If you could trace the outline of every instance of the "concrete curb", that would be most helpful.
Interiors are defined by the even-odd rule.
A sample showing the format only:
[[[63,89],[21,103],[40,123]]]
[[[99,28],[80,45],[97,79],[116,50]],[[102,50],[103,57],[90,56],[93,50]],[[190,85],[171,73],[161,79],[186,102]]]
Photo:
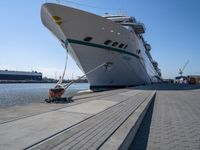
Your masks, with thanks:
[[[154,91],[141,105],[137,110],[133,112],[133,113],[118,129],[100,148],[102,150],[108,149],[113,150],[119,149],[120,150],[128,150],[137,132],[144,117],[150,105],[153,101],[155,99],[156,91]]]

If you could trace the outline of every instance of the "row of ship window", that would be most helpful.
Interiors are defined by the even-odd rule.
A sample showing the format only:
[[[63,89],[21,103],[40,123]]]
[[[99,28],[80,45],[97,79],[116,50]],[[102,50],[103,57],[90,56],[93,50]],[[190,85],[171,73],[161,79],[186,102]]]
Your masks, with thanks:
[[[121,44],[115,41],[116,42],[112,42],[111,40],[106,40],[104,43],[104,45],[110,45],[114,47],[118,47],[117,46],[120,48],[126,49],[128,46],[128,44],[124,45],[126,44],[121,43]],[[89,42],[94,38],[90,37],[86,37],[84,40],[84,41]]]

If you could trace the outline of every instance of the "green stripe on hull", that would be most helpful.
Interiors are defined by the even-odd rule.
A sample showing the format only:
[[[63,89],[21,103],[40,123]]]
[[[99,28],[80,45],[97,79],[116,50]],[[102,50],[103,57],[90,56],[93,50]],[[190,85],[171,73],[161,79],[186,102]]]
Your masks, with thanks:
[[[94,43],[87,42],[73,39],[67,39],[68,42],[71,43],[83,45],[89,46],[97,48],[110,50],[120,53],[122,53],[133,56],[137,58],[141,58],[142,59],[141,57],[133,53],[128,52],[121,49],[116,48],[107,46]]]

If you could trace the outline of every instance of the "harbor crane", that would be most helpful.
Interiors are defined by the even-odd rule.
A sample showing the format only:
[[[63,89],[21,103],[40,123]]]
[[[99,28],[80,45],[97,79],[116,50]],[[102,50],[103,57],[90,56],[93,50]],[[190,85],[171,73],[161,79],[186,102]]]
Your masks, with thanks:
[[[182,78],[182,76],[184,71],[186,67],[189,62],[189,59],[184,65],[183,67],[179,69],[179,73]]]

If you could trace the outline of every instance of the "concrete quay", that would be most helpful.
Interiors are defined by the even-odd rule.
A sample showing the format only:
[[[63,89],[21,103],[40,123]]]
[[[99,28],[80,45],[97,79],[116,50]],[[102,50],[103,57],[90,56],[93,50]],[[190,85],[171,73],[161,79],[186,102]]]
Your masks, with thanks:
[[[192,85],[166,84],[161,85],[157,85],[149,86],[145,87],[146,90],[151,89],[157,89],[155,101],[151,105],[136,135],[134,140],[131,145],[130,150],[147,150],[145,149],[152,150],[200,150],[200,85]],[[142,89],[144,90],[144,87]]]
[[[47,103],[32,104],[25,106],[18,106],[6,108],[0,110],[1,117],[0,118],[0,149],[41,149],[97,149],[102,147],[104,143],[108,142],[110,137],[133,115],[138,118],[143,111],[147,109],[147,105],[150,104],[155,93],[154,91],[149,91],[126,89],[108,91],[87,94],[74,97],[74,102],[66,104],[45,104]],[[137,124],[137,119],[135,119],[133,123],[129,124],[130,129],[134,123]],[[123,139],[126,136],[125,133]]]
[[[163,149],[200,149],[200,85],[192,85],[157,84],[157,85],[140,86],[132,88],[121,89],[109,91],[91,93],[75,96],[73,103],[63,103],[55,104],[37,103],[24,106],[17,106],[0,109],[0,149],[7,149],[11,150],[22,149],[52,149],[56,150],[61,149],[100,149],[104,150],[109,149]]]

